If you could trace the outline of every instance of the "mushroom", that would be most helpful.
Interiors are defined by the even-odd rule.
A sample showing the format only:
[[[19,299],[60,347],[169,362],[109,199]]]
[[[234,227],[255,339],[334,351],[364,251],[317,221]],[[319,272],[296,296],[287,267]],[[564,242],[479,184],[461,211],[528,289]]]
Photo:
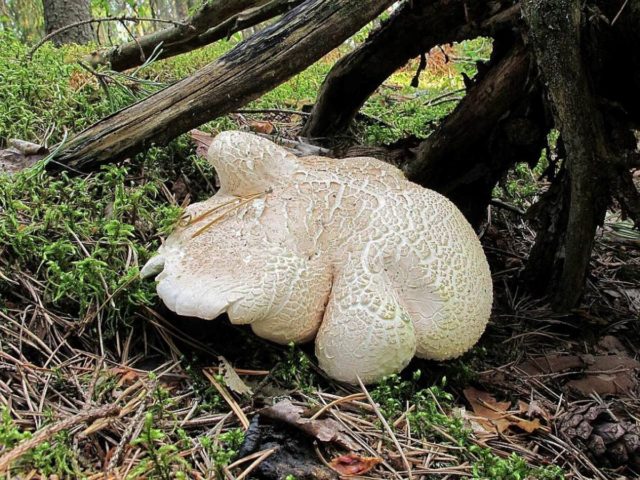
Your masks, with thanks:
[[[374,383],[387,375],[401,371],[413,357],[442,360],[458,357],[472,347],[483,333],[492,307],[492,284],[488,265],[477,235],[458,209],[446,197],[408,181],[399,169],[373,158],[332,159],[323,157],[297,157],[265,138],[242,132],[232,131],[219,134],[211,143],[206,156],[219,175],[220,189],[211,199],[188,206],[185,219],[142,270],[143,277],[157,274],[157,292],[167,307],[181,315],[213,320],[225,311],[233,324],[248,324],[258,336],[282,344],[314,341],[320,367],[333,379],[351,383]]]

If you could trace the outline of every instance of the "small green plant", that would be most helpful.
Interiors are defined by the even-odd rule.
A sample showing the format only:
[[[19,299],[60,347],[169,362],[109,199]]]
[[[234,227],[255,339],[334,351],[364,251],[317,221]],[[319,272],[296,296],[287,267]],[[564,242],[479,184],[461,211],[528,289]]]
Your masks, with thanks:
[[[222,477],[222,472],[223,468],[231,463],[235,458],[244,440],[244,430],[236,428],[223,433],[219,435],[215,441],[211,437],[203,436],[198,438],[198,441],[202,446],[212,460],[217,474]]]
[[[182,364],[186,373],[190,378],[190,383],[191,387],[198,397],[198,401],[197,412],[215,412],[226,406],[226,403],[221,396],[218,391],[211,383],[208,379],[203,376],[200,369],[195,367],[189,362],[183,359]],[[223,378],[218,379],[224,384]]]
[[[189,478],[188,473],[192,467],[180,454],[180,446],[172,442],[166,433],[160,429],[154,426],[155,420],[154,412],[150,411],[145,414],[144,424],[139,437],[132,442],[132,444],[143,448],[147,455],[127,477],[133,479],[148,475],[152,478],[158,478],[163,480],[178,479],[180,480]]]
[[[483,448],[476,445],[471,445],[468,450],[478,459],[473,463],[472,470],[473,479],[485,480],[564,480],[564,475],[563,470],[556,466],[534,467],[530,467],[523,458],[514,453],[504,459],[492,453],[488,448]]]
[[[312,364],[306,353],[293,343],[290,343],[285,353],[284,357],[272,372],[273,378],[292,388],[298,388],[304,391],[311,389],[317,382],[317,376],[312,367]]]
[[[457,440],[459,444],[463,444],[469,433],[464,428],[462,419],[445,414],[444,408],[450,408],[453,402],[453,396],[444,390],[447,379],[443,378],[440,385],[435,385],[425,389],[419,389],[417,386],[421,376],[421,371],[415,370],[411,380],[403,380],[397,375],[387,376],[371,393],[372,397],[380,406],[381,411],[387,419],[394,419],[403,414],[409,401],[416,407],[407,414],[407,420],[410,424],[413,432],[420,436],[427,437],[432,436],[441,437],[440,432],[445,431],[449,437]]]
[[[27,472],[34,469],[40,475],[44,477],[55,475],[62,478],[84,478],[76,459],[77,456],[72,449],[69,435],[67,431],[60,431],[50,439],[39,444],[24,454],[12,467],[14,472]],[[15,425],[7,407],[0,405],[0,451],[9,451],[23,441],[32,438],[32,432],[22,430]]]

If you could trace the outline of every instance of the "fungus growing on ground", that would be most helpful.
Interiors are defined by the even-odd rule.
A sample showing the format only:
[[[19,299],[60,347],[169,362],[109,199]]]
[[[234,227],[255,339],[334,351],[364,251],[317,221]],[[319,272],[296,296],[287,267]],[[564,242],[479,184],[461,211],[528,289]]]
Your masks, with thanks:
[[[211,199],[187,207],[185,219],[143,269],[143,276],[157,275],[157,292],[168,308],[179,314],[213,320],[225,311],[233,324],[249,324],[258,336],[282,344],[315,340],[319,365],[331,378],[352,383],[371,383],[403,369],[414,356],[437,360],[456,358],[474,345],[486,327],[492,305],[492,284],[487,261],[474,231],[456,207],[442,195],[409,182],[398,168],[372,158],[331,159],[322,157],[298,157],[264,138],[241,132],[222,132],[212,141],[206,156],[218,173],[221,188]]]

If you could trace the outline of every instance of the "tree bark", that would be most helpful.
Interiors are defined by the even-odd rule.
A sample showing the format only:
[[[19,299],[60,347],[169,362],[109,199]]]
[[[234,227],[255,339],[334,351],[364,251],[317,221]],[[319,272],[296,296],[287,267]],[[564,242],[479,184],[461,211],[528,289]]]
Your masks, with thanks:
[[[108,65],[112,70],[121,71],[139,66],[160,46],[161,51],[156,59],[165,59],[211,44],[245,28],[250,27],[288,11],[300,4],[303,0],[218,0],[214,2],[205,2],[201,8],[185,21],[186,26],[176,26],[164,29],[112,48],[92,53],[86,60],[93,66]]]
[[[498,181],[516,162],[525,162],[535,166],[546,141],[546,131],[543,107],[537,85],[528,81],[530,67],[530,57],[522,45],[516,45],[503,54],[496,48],[486,72],[481,74],[455,109],[418,148],[414,159],[402,167],[409,179],[446,195],[460,208],[471,223],[477,226],[486,216],[486,208],[490,203],[492,191]]]
[[[523,13],[529,28],[529,40],[533,48],[539,68],[545,80],[557,128],[560,132],[566,153],[565,172],[556,197],[561,204],[560,211],[567,213],[551,219],[538,233],[536,245],[531,254],[528,270],[534,283],[543,284],[551,291],[554,306],[561,311],[569,310],[579,304],[587,274],[596,227],[603,222],[609,197],[610,161],[603,120],[597,105],[581,55],[581,17],[580,0],[556,0],[552,2],[541,2],[537,0],[523,0]],[[549,248],[553,249],[553,255],[549,255]]]
[[[491,10],[485,2],[468,2],[461,0],[446,1],[442,0],[425,0],[421,2],[409,2],[395,12],[389,21],[369,37],[364,44],[336,63],[322,84],[318,99],[302,132],[303,136],[318,139],[330,137],[347,129],[366,100],[390,75],[410,60],[438,45],[459,41],[489,33],[514,20],[519,11],[519,6],[508,6],[495,1]]]
[[[43,0],[44,11],[45,29],[47,34],[74,23],[90,20],[91,16],[90,2],[87,0]],[[85,44],[95,39],[91,24],[82,24],[61,32],[53,38],[53,42],[57,45],[76,43],[79,44]]]
[[[278,85],[316,61],[337,46],[382,12],[394,0],[371,0],[364,4],[350,0],[307,0],[275,24],[263,30],[193,75],[123,110],[96,123],[72,139],[59,151],[54,160],[75,169],[82,170],[130,156],[148,147],[151,143],[164,144],[179,135],[216,117],[239,107]]]

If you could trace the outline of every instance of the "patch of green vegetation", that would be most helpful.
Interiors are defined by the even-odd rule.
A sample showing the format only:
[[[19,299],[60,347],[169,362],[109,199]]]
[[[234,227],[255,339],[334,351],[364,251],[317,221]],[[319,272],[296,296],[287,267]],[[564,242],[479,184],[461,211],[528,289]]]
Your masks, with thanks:
[[[27,270],[43,280],[45,300],[69,313],[81,318],[104,311],[106,318],[120,320],[128,318],[136,306],[152,303],[154,298],[153,283],[140,281],[138,277],[139,265],[150,257],[157,244],[155,237],[157,231],[166,232],[180,215],[180,208],[169,204],[160,204],[158,183],[135,184],[129,179],[127,167],[107,166],[94,176],[70,178],[65,172],[56,177],[48,175],[42,164],[34,168],[11,177],[0,175],[0,249],[11,261],[9,278]],[[11,291],[11,284],[4,278],[0,283],[0,294]]]
[[[155,416],[153,411],[149,411],[145,415],[143,428],[138,438],[132,441],[132,445],[142,447],[146,455],[140,462],[129,474],[126,478],[135,479],[145,476],[165,480],[175,479],[180,480],[186,480],[192,467],[187,460],[180,455],[181,449],[189,447],[190,439],[186,437],[180,442],[174,442],[164,430],[155,427]],[[180,445],[184,442],[188,445]]]
[[[65,129],[76,132],[85,128],[97,120],[134,101],[139,95],[119,84],[114,84],[109,90],[109,97],[106,96],[92,76],[78,65],[66,61],[65,54],[73,50],[56,49],[51,43],[44,44],[36,53],[32,61],[27,59],[29,48],[10,34],[0,32],[0,107],[0,147],[4,146],[8,137],[41,142],[49,135],[49,141],[54,143],[61,140]]]
[[[487,37],[477,37],[477,38],[461,42],[456,44],[455,52],[452,59],[456,68],[460,73],[464,73],[471,78],[477,71],[476,62],[485,62],[489,60],[492,50],[492,39]]]
[[[84,478],[77,462],[77,456],[72,449],[70,435],[66,430],[57,433],[51,438],[39,444],[22,455],[11,467],[16,471],[25,471],[36,470],[42,477],[56,476],[63,478]],[[20,429],[14,422],[6,406],[0,406],[0,446],[2,450],[8,451],[15,447],[23,441],[30,439],[34,435],[30,432]]]
[[[220,479],[224,477],[222,469],[233,461],[236,457],[241,446],[244,441],[244,431],[239,428],[235,428],[228,431],[217,436],[215,440],[208,436],[201,436],[197,440],[203,447],[213,461],[213,466]]]
[[[548,156],[551,151],[555,150],[559,134],[555,129],[550,131],[547,137],[547,144],[549,148],[542,151],[540,158],[537,163],[533,168],[529,165],[525,163],[519,163],[515,167],[499,185],[494,188],[493,196],[514,204],[515,205],[525,209],[535,202],[540,194],[540,179],[549,173],[548,171],[551,164]],[[558,173],[553,171],[552,174]]]
[[[283,357],[273,370],[271,374],[273,378],[288,387],[298,389],[304,392],[312,390],[314,385],[318,384],[318,378],[313,368],[311,361],[305,352],[298,346],[293,343],[290,343]]]
[[[437,442],[455,442],[456,446],[461,447],[462,460],[471,463],[473,479],[510,480],[539,479],[544,480],[564,480],[563,470],[554,466],[538,467],[530,467],[525,460],[514,453],[506,458],[501,458],[487,448],[476,445],[472,439],[471,432],[465,425],[463,419],[452,413],[454,402],[453,396],[444,390],[446,379],[441,379],[441,384],[425,388],[418,388],[421,372],[416,370],[411,380],[404,380],[398,375],[387,376],[370,394],[380,408],[381,412],[391,423],[404,414],[414,436]],[[414,405],[413,409],[405,411],[408,404]]]
[[[81,320],[90,320],[99,314],[113,331],[119,322],[131,319],[138,308],[155,300],[154,283],[139,281],[138,269],[158,247],[160,236],[170,231],[182,212],[164,191],[178,180],[188,182],[192,201],[204,199],[212,193],[213,171],[206,161],[194,155],[192,146],[185,136],[162,148],[153,147],[129,162],[105,167],[87,177],[64,173],[52,176],[41,165],[12,176],[0,174],[0,251],[7,262],[2,265],[4,277],[0,276],[0,300],[8,299],[15,286],[8,280],[27,274],[44,285],[44,306],[52,307]],[[50,133],[49,142],[59,141],[65,129],[76,131],[147,93],[133,88],[134,82],[125,87],[116,82],[110,83],[107,96],[91,74],[67,62],[67,57],[77,58],[83,51],[78,47],[56,49],[47,43],[38,51],[31,62],[26,61],[27,47],[6,33],[0,36],[0,147],[11,137],[39,142]],[[203,50],[193,56],[204,56]],[[181,57],[176,62],[188,62]]]
[[[381,86],[376,95],[369,98],[363,107],[361,112],[381,120],[392,127],[374,123],[364,127],[361,133],[363,142],[370,144],[389,144],[410,135],[420,138],[426,138],[433,130],[439,121],[452,111],[464,94],[464,83],[462,74],[472,77],[477,73],[476,62],[488,59],[493,45],[489,39],[479,38],[454,45],[448,62],[440,69],[427,68],[420,74],[418,87],[411,86],[418,64],[414,62],[396,72]]]
[[[18,138],[40,143],[47,139],[50,144],[62,140],[65,129],[71,132],[78,132],[103,117],[125,107],[165,86],[189,75],[233,48],[240,40],[236,37],[162,61],[153,62],[131,73],[124,74],[100,68],[102,83],[92,74],[76,63],[96,46],[72,46],[58,48],[49,42],[40,47],[30,61],[27,57],[30,48],[8,32],[0,32],[0,120],[0,147],[5,146],[8,138]]]

